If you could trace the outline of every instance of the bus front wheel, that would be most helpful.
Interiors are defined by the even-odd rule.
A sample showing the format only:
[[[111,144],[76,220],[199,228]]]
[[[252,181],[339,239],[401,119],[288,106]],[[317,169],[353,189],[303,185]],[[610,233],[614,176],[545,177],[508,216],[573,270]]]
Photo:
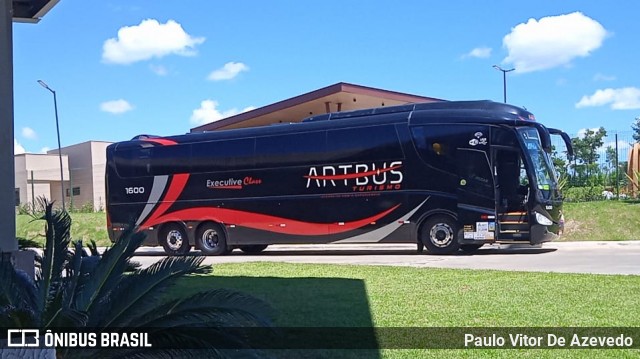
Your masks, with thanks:
[[[227,253],[226,235],[219,225],[212,223],[204,223],[199,229],[197,233],[196,242],[197,247],[199,248],[204,255],[221,255]]]
[[[183,227],[178,224],[174,223],[169,224],[165,225],[160,234],[160,243],[163,247],[165,252],[169,255],[184,255],[189,252],[190,248],[188,238],[186,233]]]
[[[457,238],[458,226],[456,222],[452,217],[442,215],[432,217],[426,220],[422,226],[420,232],[420,239],[430,254],[449,254],[457,252],[459,248],[459,244]]]

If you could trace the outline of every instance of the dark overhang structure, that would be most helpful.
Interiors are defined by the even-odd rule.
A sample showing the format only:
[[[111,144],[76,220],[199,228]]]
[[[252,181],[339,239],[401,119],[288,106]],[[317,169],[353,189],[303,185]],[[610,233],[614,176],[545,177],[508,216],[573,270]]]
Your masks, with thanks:
[[[59,0],[12,0],[13,4],[13,21],[16,22],[37,23],[45,14],[59,2]]]
[[[268,125],[278,123],[299,122],[305,118],[315,115],[332,112],[338,112],[369,108],[399,105],[411,103],[443,101],[440,99],[421,96],[341,82],[249,111],[200,126],[191,129],[191,132],[197,132]]]

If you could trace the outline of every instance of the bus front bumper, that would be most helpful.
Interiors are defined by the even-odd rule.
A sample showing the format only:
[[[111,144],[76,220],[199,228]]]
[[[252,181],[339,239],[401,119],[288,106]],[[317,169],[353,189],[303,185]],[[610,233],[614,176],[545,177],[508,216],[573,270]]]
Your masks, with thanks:
[[[559,239],[559,235],[553,232],[549,231],[548,226],[537,224],[531,226],[530,233],[530,242],[532,245],[539,244],[552,241]]]

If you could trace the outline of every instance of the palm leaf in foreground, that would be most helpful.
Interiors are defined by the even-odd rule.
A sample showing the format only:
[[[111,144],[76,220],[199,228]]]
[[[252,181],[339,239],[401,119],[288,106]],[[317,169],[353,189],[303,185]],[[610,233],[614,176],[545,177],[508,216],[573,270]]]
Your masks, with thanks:
[[[123,279],[119,285],[115,288],[112,296],[117,297],[117,301],[109,303],[105,308],[111,314],[107,317],[99,316],[106,322],[94,323],[98,326],[133,326],[139,313],[146,311],[156,303],[160,302],[168,289],[181,277],[188,274],[205,274],[210,272],[210,267],[200,266],[205,257],[186,256],[184,257],[167,257],[144,269],[138,270]]]
[[[266,303],[244,294],[222,289],[217,289],[181,298],[168,297],[167,290],[184,275],[209,273],[212,268],[201,265],[204,258],[195,256],[165,258],[147,268],[130,272],[132,265],[131,258],[144,239],[143,235],[131,229],[101,256],[86,256],[81,242],[74,243],[74,248],[69,250],[71,218],[66,212],[54,212],[51,204],[46,204],[43,218],[46,223],[46,243],[35,282],[24,278],[9,263],[0,263],[0,323],[13,327],[50,329],[61,328],[85,328],[98,332],[113,332],[134,329],[151,330],[161,336],[163,349],[152,351],[154,357],[191,357],[193,353],[179,348],[205,348],[210,351],[197,351],[195,356],[221,354],[218,350],[230,343],[242,348],[251,348],[244,335],[232,329],[243,327],[271,327],[271,309]],[[124,350],[75,349],[71,350],[58,348],[57,357],[118,357],[125,354],[140,358],[146,355],[138,349]],[[216,333],[215,337],[199,336],[185,328],[203,328],[203,332]],[[255,354],[249,350],[245,355]]]

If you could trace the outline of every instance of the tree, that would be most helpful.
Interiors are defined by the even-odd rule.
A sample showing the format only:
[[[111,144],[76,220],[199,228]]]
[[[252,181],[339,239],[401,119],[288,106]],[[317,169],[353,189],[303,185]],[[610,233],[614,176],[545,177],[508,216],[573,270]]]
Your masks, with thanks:
[[[632,128],[634,132],[633,137],[636,142],[640,143],[640,117],[636,117],[633,124],[632,123]]]
[[[567,173],[567,161],[565,156],[561,156],[558,152],[555,146],[552,146],[552,152],[551,156],[553,164],[557,172],[561,177],[565,177]]]
[[[603,138],[606,137],[606,130],[601,126],[596,132],[588,128],[582,137],[579,136],[572,138],[572,142],[576,159],[581,161],[586,164],[595,164],[599,158],[599,155],[597,151],[603,144]]]
[[[188,274],[207,274],[212,269],[208,266],[200,266],[205,257],[197,256],[167,257],[146,268],[128,272],[132,266],[131,258],[144,239],[144,235],[130,230],[117,242],[100,256],[86,256],[81,242],[76,242],[73,249],[69,249],[70,239],[71,217],[64,211],[54,212],[51,203],[46,203],[44,216],[46,235],[44,254],[38,260],[40,267],[36,274],[35,281],[17,270],[7,261],[0,261],[0,328],[38,328],[42,330],[60,328],[108,328],[107,331],[116,332],[126,328],[162,328],[164,352],[145,352],[140,349],[119,349],[112,353],[90,348],[82,351],[58,349],[57,357],[86,357],[157,356],[174,357],[185,353],[173,348],[204,347],[210,352],[201,355],[207,357],[219,354],[217,346],[224,340],[244,348],[248,345],[241,335],[231,330],[219,330],[220,336],[213,338],[192,337],[181,335],[181,331],[190,327],[216,328],[271,327],[270,307],[262,301],[238,292],[221,289],[210,289],[187,297],[177,298],[167,298],[166,291],[180,278]]]
[[[606,130],[601,126],[596,132],[588,128],[583,136],[579,136],[572,138],[575,159],[583,165],[584,169],[577,168],[578,172],[586,172],[586,176],[589,176],[593,170],[597,170],[597,166],[596,164],[600,156],[597,151],[604,143],[603,138],[606,137]]]

